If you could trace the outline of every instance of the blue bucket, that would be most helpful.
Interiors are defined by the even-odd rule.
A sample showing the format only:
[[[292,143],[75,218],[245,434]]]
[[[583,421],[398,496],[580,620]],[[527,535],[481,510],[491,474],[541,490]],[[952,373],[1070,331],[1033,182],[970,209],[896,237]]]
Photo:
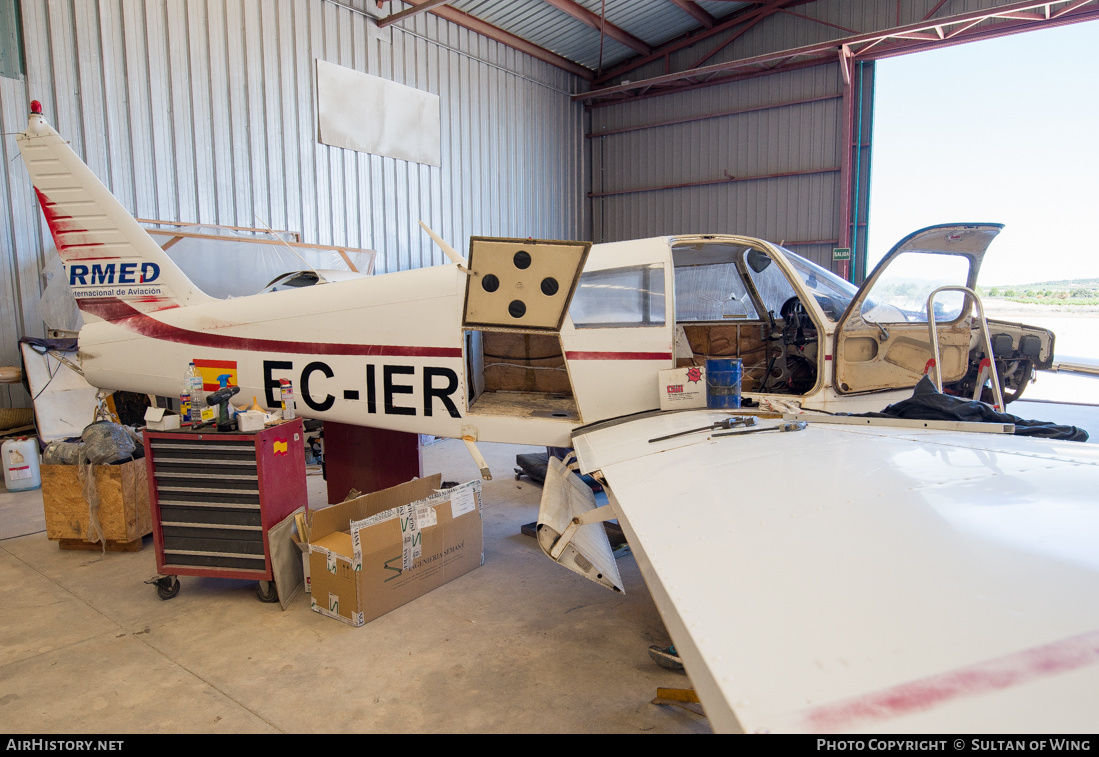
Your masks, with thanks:
[[[707,407],[711,409],[737,409],[741,407],[741,390],[742,368],[740,359],[708,359],[706,363]]]

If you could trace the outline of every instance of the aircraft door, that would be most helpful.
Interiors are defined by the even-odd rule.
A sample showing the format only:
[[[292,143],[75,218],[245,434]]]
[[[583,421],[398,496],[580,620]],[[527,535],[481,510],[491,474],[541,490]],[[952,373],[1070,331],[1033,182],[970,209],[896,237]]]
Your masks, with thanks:
[[[562,340],[582,419],[587,423],[660,407],[658,372],[674,366],[674,319],[668,314],[671,299],[668,295],[671,272],[665,262],[636,262],[644,259],[643,250],[623,266],[584,272],[569,312],[571,323],[567,321],[562,330]]]
[[[463,312],[469,409],[471,413],[578,420],[578,416],[559,335],[591,243],[524,239],[474,238],[471,243]]]
[[[835,391],[845,394],[914,386],[925,373],[932,356],[926,299],[933,290],[945,285],[975,286],[980,264],[987,247],[1003,227],[998,224],[956,224],[924,228],[901,241],[878,264],[841,317],[835,334]],[[960,292],[949,292],[936,298],[933,315],[938,333],[941,372],[944,383],[960,380],[967,372],[973,321],[972,306]]]

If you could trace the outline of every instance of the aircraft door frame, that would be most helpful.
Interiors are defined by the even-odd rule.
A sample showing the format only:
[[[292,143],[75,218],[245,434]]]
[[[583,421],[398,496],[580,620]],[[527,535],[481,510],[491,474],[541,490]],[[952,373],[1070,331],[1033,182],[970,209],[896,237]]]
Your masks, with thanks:
[[[984,253],[1002,228],[1002,224],[944,224],[919,230],[899,242],[874,269],[842,315],[836,327],[833,347],[834,361],[833,381],[836,392],[841,395],[913,387],[926,372],[932,353],[926,310],[927,293],[944,284],[961,285],[974,289]],[[960,304],[956,310],[944,310],[936,320],[943,382],[957,381],[966,374],[972,334],[972,307],[969,301],[959,295]],[[903,279],[913,282],[911,292],[895,283]],[[908,272],[918,268],[920,280],[909,279]],[[963,261],[968,266],[962,276],[961,268]]]

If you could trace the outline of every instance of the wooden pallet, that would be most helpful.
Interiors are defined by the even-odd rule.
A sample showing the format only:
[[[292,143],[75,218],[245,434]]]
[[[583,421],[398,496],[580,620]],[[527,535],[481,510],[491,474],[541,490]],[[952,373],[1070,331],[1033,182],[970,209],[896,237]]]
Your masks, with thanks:
[[[59,539],[58,544],[59,548],[63,550],[86,550],[103,551],[102,541],[91,542],[77,539]],[[106,540],[106,551],[117,552],[136,552],[141,550],[143,546],[143,540],[139,538],[135,540],[127,542],[121,542],[110,539]]]

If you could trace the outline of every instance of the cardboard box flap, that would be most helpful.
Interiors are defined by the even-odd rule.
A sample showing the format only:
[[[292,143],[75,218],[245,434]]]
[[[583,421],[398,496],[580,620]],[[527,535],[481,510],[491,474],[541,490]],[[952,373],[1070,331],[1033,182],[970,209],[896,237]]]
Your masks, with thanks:
[[[423,478],[417,479],[383,490],[364,495],[360,497],[311,512],[310,535],[313,541],[335,531],[350,531],[351,522],[361,520],[409,502],[423,499],[434,493],[441,486],[442,474],[435,474]]]
[[[337,531],[318,538],[314,538],[311,542],[311,547],[316,547],[321,548],[328,552],[337,554],[343,556],[349,560],[353,559],[354,554],[352,536],[349,532],[341,531]]]

